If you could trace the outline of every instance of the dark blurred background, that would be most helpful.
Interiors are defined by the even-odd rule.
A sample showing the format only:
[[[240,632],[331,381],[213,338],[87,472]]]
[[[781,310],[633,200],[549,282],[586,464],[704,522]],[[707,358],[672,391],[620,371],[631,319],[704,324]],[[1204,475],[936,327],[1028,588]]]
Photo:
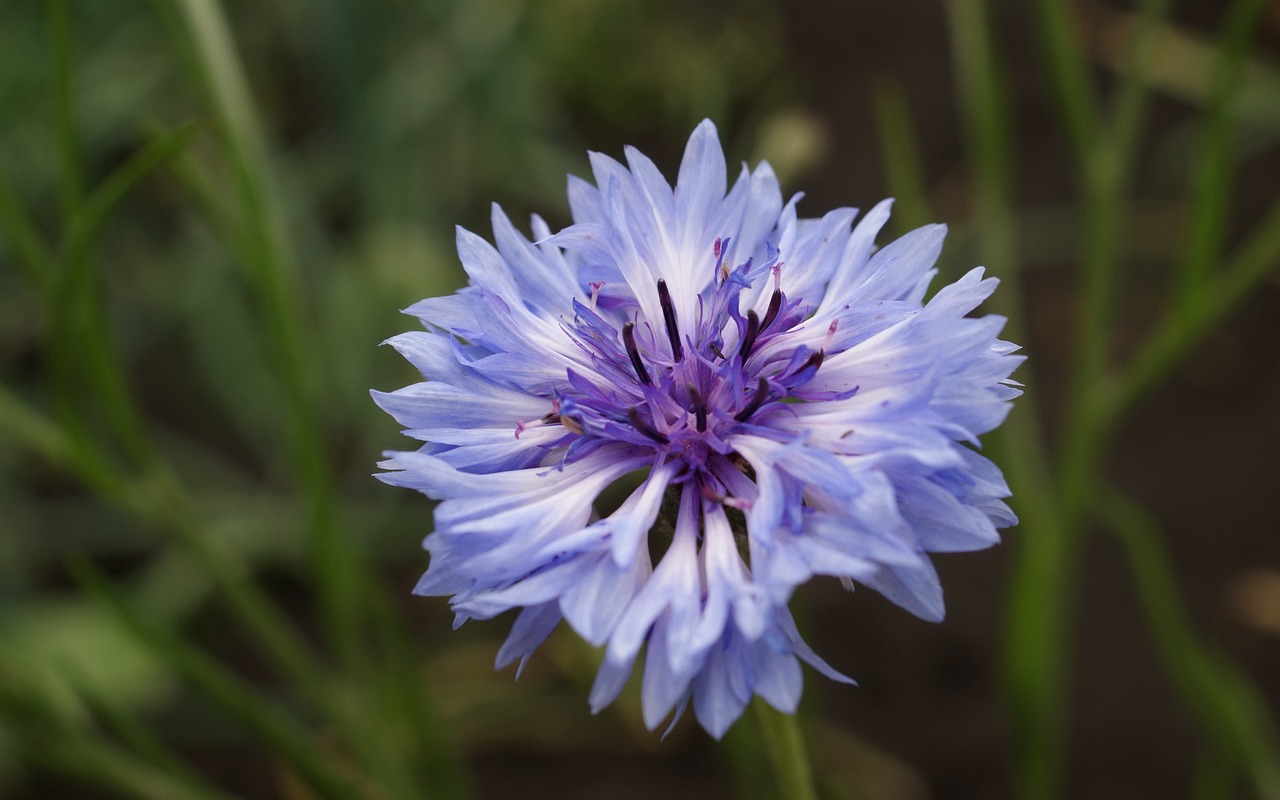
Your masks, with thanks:
[[[788,192],[803,191],[802,217],[899,196],[897,232],[925,219],[948,222],[952,232],[940,269],[949,279],[980,263],[996,276],[1013,269],[983,253],[984,219],[965,124],[953,18],[940,2],[473,0],[221,3],[249,92],[242,110],[219,108],[199,43],[197,3],[6,3],[0,18],[0,382],[110,463],[131,463],[134,446],[104,385],[76,367],[75,331],[58,367],[63,304],[23,268],[22,216],[53,253],[64,253],[84,198],[164,133],[190,123],[190,139],[113,203],[86,256],[103,332],[151,449],[188,490],[187,514],[277,602],[304,640],[327,653],[307,500],[306,459],[322,458],[332,491],[331,520],[413,642],[407,662],[478,797],[768,797],[746,718],[721,746],[686,719],[665,740],[642,730],[635,691],[597,718],[586,707],[594,655],[560,629],[519,679],[489,669],[508,622],[474,623],[452,633],[446,603],[407,595],[424,565],[430,503],[369,479],[380,450],[402,446],[395,424],[372,407],[367,389],[405,386],[417,376],[379,341],[417,324],[396,310],[464,283],[451,248],[455,223],[488,236],[490,201],[522,220],[535,210],[556,226],[568,222],[564,174],[588,176],[587,149],[614,155],[634,143],[673,176],[687,134],[703,116],[717,122],[730,162],[770,159]],[[214,786],[247,797],[314,797],[260,741],[243,733],[161,650],[141,644],[88,598],[73,566],[86,558],[148,618],[197,647],[301,719],[323,749],[332,732],[254,648],[190,549],[164,532],[166,516],[96,485],[39,429],[11,414],[0,441],[0,684],[10,683],[0,718],[0,797],[129,796],[40,755],[59,729],[129,743],[91,697],[108,696]],[[1257,688],[1261,715],[1274,718],[1280,704],[1280,292],[1275,269],[1110,436],[1100,477],[1144,505],[1157,523],[1191,624],[1212,652],[1227,655]],[[848,594],[833,582],[807,585],[796,601],[802,632],[818,652],[861,684],[851,689],[806,673],[806,724],[820,785],[833,798],[1012,798],[1019,735],[1002,688],[1001,661],[1022,644],[1009,633],[1009,587],[1025,526],[992,551],[937,558],[947,592],[947,621],[925,624],[867,590]],[[1083,535],[1068,599],[1063,797],[1180,798],[1201,784],[1206,735],[1182,699],[1117,540]],[[1054,458],[1071,381],[1084,203],[1030,3],[991,2],[989,27],[1006,97],[1021,340],[1030,359],[1021,374]],[[1151,95],[1121,232],[1124,253],[1113,345],[1123,359],[1158,320],[1169,269],[1187,240],[1188,168],[1206,108],[1223,3],[1174,2],[1144,78]],[[1241,166],[1222,238],[1228,251],[1264,220],[1280,180],[1280,3],[1266,4],[1245,59],[1232,150]],[[1067,3],[1092,81],[1105,101],[1114,95],[1137,22],[1128,2]],[[285,244],[275,257],[288,295],[277,318],[255,262],[255,232]],[[266,149],[239,153],[225,127],[244,113]],[[295,361],[271,338],[290,326],[302,332]],[[246,205],[245,183],[268,185],[264,209]]]

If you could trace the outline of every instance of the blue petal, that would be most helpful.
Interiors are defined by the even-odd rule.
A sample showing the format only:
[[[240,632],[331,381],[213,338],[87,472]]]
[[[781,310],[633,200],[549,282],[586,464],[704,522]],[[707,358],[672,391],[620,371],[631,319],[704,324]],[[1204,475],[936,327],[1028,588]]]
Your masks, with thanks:
[[[697,126],[689,139],[679,171],[675,189],[675,213],[678,224],[682,225],[681,236],[684,245],[695,249],[704,243],[693,237],[705,235],[705,225],[710,220],[714,206],[724,198],[726,190],[726,163],[714,124],[709,120],[705,120]]]
[[[730,654],[728,640],[722,645],[716,647],[709,653],[706,666],[693,684],[693,700],[695,713],[700,724],[716,739],[720,739],[728,729],[741,715],[751,697],[750,681],[741,679],[741,674],[746,666],[737,662],[737,653]]]
[[[794,713],[797,709],[803,685],[803,678],[798,661],[788,652],[777,652],[764,643],[759,643],[754,649],[756,682],[754,691],[776,709],[784,713]]]
[[[833,314],[840,306],[848,304],[867,279],[867,265],[874,246],[874,240],[889,218],[893,201],[887,198],[874,206],[859,222],[846,242],[838,267],[833,272],[817,312],[818,318],[825,318]]]
[[[664,616],[658,623],[647,647],[642,685],[642,715],[647,728],[653,730],[688,695],[691,680],[702,663],[694,663],[685,673],[676,672],[670,666],[672,655],[667,648],[668,636],[663,628],[667,620]]]
[[[891,601],[926,621],[940,622],[945,616],[942,588],[931,562],[926,558],[921,558],[913,567],[883,564],[875,575],[859,581],[879,592]]]
[[[524,659],[546,640],[561,618],[555,603],[548,603],[523,610],[517,618],[507,638],[497,654],[495,667],[501,669],[519,658]]]
[[[605,554],[601,554],[591,569],[585,570],[576,580],[565,587],[560,595],[560,608],[572,627],[584,640],[599,647],[605,643],[630,602],[652,572],[647,558],[638,558],[625,568],[620,568]]]
[[[598,712],[615,700],[624,687],[633,669],[634,659],[629,659],[621,663],[615,663],[607,659],[601,663],[589,695],[589,702],[593,714]]]

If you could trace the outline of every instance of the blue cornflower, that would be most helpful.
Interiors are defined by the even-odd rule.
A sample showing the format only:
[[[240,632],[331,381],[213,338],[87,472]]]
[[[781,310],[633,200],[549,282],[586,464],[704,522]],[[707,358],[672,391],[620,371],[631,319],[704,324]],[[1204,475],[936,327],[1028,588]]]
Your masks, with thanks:
[[[706,120],[688,142],[674,191],[648,157],[628,148],[626,164],[592,153],[595,186],[570,176],[568,191],[574,224],[556,233],[535,215],[529,242],[495,205],[492,216],[496,246],[459,228],[457,249],[471,284],[453,296],[423,300],[407,310],[428,327],[388,340],[427,380],[374,398],[423,445],[416,451],[388,453],[380,479],[436,498],[435,531],[424,540],[431,562],[415,593],[450,596],[457,624],[522,608],[497,658],[498,667],[528,657],[562,619],[605,654],[589,699],[594,711],[613,702],[643,652],[643,715],[650,729],[691,700],[701,725],[719,738],[756,693],[780,711],[794,712],[801,693],[800,659],[835,680],[846,681],[800,639],[787,605],[794,588],[816,574],[864,584],[926,620],[943,617],[942,590],[926,552],[971,551],[997,543],[997,528],[1015,523],[1000,470],[969,446],[1002,422],[1018,389],[1007,377],[1023,358],[998,337],[1003,318],[966,316],[996,288],[979,267],[924,301],[946,228],[928,225],[876,250],[873,240],[889,216],[890,201],[880,202],[854,226],[855,209],[839,209],[813,220],[796,218],[798,195],[785,204],[769,164],[746,170],[726,193],[726,164],[714,126]],[[632,488],[617,508],[602,517],[596,501],[613,484]]]

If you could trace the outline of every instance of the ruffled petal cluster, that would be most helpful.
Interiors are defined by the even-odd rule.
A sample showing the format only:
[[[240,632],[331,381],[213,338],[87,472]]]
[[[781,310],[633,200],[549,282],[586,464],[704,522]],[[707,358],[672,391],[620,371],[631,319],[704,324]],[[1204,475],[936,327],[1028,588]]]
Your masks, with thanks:
[[[978,437],[1000,425],[1019,389],[1008,377],[1022,359],[999,337],[1003,318],[969,316],[997,285],[978,268],[927,297],[946,228],[929,225],[878,248],[874,243],[890,212],[887,200],[864,214],[840,208],[819,219],[799,219],[766,162],[728,184],[725,160],[713,124],[704,121],[689,141],[674,189],[646,156],[628,148],[625,163],[592,153],[593,183],[570,177],[572,225],[555,233],[535,215],[530,240],[495,205],[492,243],[459,228],[458,252],[470,285],[453,296],[423,300],[407,310],[426,326],[388,341],[423,374],[423,382],[373,398],[422,444],[417,450],[387,453],[380,479],[436,498],[435,529],[424,541],[431,561],[415,592],[448,597],[460,623],[520,610],[496,663],[524,662],[562,620],[605,655],[589,700],[595,711],[611,703],[641,660],[644,718],[651,728],[690,704],[704,728],[720,737],[756,694],[785,713],[795,710],[801,693],[801,660],[836,680],[847,681],[802,642],[786,605],[796,587],[818,574],[867,585],[925,620],[943,618],[942,590],[927,553],[976,550],[998,542],[997,528],[1014,524],[1001,471],[977,451]]]

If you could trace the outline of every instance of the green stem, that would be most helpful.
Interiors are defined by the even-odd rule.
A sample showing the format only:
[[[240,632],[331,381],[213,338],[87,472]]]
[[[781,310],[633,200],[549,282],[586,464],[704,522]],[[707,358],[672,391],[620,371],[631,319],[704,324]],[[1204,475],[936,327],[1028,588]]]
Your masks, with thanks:
[[[780,797],[790,800],[816,800],[817,794],[807,752],[797,716],[777,711],[757,696],[753,704],[762,735],[766,753],[773,767]]]

